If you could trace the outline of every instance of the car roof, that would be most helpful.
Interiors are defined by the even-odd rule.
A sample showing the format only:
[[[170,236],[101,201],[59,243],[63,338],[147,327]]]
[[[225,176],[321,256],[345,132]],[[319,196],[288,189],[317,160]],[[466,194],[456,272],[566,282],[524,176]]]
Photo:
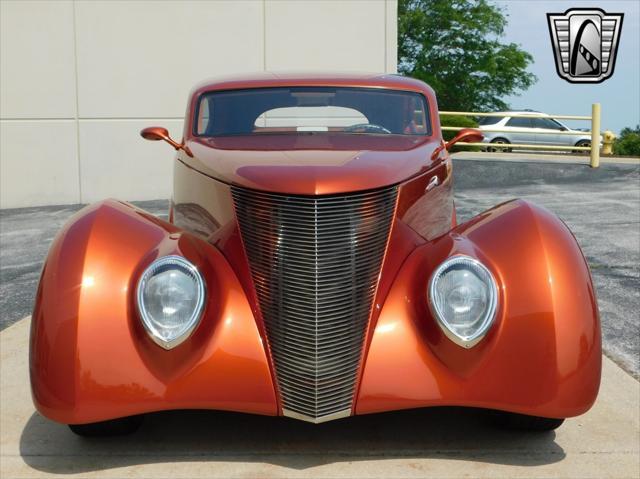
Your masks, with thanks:
[[[206,91],[285,86],[341,86],[381,88],[427,92],[433,95],[433,90],[425,83],[419,80],[392,73],[327,72],[307,72],[263,72],[212,78],[199,83],[192,90],[191,94],[197,94]]]
[[[526,115],[531,114],[529,115],[543,116],[548,117],[549,115],[545,113],[527,109],[525,110],[513,110],[509,111],[497,112],[495,112],[505,116],[508,116],[512,114],[519,114]]]

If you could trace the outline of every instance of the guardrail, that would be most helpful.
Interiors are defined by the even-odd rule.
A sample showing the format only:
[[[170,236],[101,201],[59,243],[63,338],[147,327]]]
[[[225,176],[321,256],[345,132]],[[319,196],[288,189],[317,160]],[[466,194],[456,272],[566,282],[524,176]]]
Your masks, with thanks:
[[[440,111],[439,114],[445,116],[495,117],[499,117],[546,118],[576,120],[585,120],[591,122],[591,130],[583,133],[591,135],[591,142],[590,146],[571,146],[528,144],[510,144],[501,148],[521,148],[540,150],[555,150],[590,151],[590,166],[596,169],[599,165],[600,159],[600,147],[599,149],[601,135],[605,138],[612,136],[608,132],[600,133],[601,105],[595,102],[592,106],[591,116],[563,115],[550,115],[531,112],[532,113],[510,113],[507,115],[500,113],[466,112],[450,111]],[[554,131],[537,131],[536,134],[571,135],[575,136],[576,132]],[[487,147],[488,143],[474,142],[460,142],[456,145],[480,146]],[[456,127],[442,126],[441,129],[448,131],[458,131],[465,127]],[[511,132],[514,130],[496,129],[491,128],[490,132]]]

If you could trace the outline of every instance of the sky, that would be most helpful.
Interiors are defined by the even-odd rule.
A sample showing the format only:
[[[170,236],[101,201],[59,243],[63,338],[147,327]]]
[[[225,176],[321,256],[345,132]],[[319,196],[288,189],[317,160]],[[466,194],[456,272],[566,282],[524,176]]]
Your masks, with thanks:
[[[493,3],[501,7],[508,15],[508,24],[502,41],[506,43],[516,43],[533,56],[534,62],[528,69],[538,77],[538,82],[519,96],[513,96],[506,99],[513,109],[527,108],[551,114],[590,115],[592,103],[601,102],[602,110],[601,131],[608,130],[618,133],[623,127],[640,125],[640,0],[603,0],[596,2],[585,0],[566,1],[526,0],[494,0]],[[598,85],[572,84],[559,77],[556,71],[547,22],[546,13],[561,13],[570,8],[583,8],[598,7],[609,13],[624,13],[621,35],[613,76]],[[587,128],[591,126],[586,122],[566,122],[569,126]]]

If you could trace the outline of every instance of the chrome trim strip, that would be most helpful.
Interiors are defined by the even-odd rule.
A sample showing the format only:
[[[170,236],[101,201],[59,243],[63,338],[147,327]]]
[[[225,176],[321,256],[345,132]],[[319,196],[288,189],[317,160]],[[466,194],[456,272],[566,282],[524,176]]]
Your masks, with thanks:
[[[347,417],[351,416],[351,408],[347,409],[330,414],[325,416],[319,417],[313,417],[288,410],[283,408],[283,416],[308,422],[315,424],[318,424]]]

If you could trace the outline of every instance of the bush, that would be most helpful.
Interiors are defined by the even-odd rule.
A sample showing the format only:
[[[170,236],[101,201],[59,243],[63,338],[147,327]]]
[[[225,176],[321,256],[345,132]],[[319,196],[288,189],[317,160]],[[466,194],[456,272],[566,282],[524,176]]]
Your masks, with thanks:
[[[613,152],[615,155],[628,156],[633,156],[637,157],[640,156],[640,125],[637,125],[634,130],[628,127],[623,129],[619,137],[615,139],[613,147]]]
[[[452,116],[446,115],[440,117],[441,126],[459,127],[466,128],[478,128],[478,123],[474,119],[464,116]],[[459,146],[454,146],[452,150],[455,151],[480,151],[481,147]],[[442,134],[445,141],[448,141],[454,138],[458,131],[443,130]]]

